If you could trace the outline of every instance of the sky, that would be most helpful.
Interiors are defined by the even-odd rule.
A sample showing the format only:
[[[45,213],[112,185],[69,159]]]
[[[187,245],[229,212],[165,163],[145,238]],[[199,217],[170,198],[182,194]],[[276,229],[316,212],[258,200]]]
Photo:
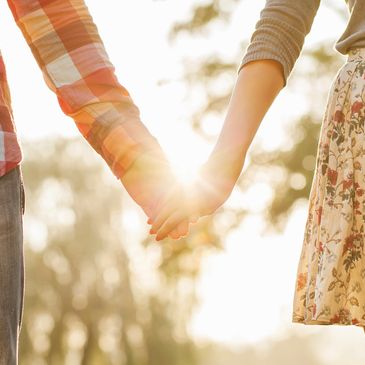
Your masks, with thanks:
[[[229,24],[217,23],[209,36],[203,36],[192,39],[183,36],[174,44],[168,43],[167,34],[174,22],[185,19],[196,0],[156,0],[110,1],[88,0],[87,4],[121,83],[126,86],[141,111],[143,121],[164,147],[171,160],[182,167],[203,162],[213,146],[192,133],[188,119],[194,104],[194,90],[187,90],[181,79],[183,72],[183,60],[198,60],[211,52],[224,56],[235,54],[238,44],[250,37],[265,0],[242,0]],[[189,325],[189,330],[196,339],[209,339],[232,345],[254,343],[267,338],[284,335],[289,325],[300,333],[323,331],[327,339],[333,336],[345,343],[358,340],[359,329],[351,328],[332,329],[290,324],[292,295],[294,288],[297,261],[300,253],[306,215],[306,202],[299,201],[282,236],[262,237],[258,229],[262,223],[259,213],[254,214],[226,239],[224,252],[207,256],[204,260],[202,274],[198,284],[200,303]],[[0,27],[7,30],[0,33],[0,46],[6,65],[13,103],[15,121],[21,141],[30,140],[48,136],[77,136],[79,132],[71,118],[65,116],[59,108],[55,95],[47,88],[40,71],[5,2],[0,2]],[[285,128],[292,120],[305,111],[306,103],[302,95],[283,89],[265,117],[253,143],[263,143],[266,149],[275,149],[286,139]],[[343,22],[327,9],[323,0],[311,30],[306,39],[305,48],[323,40],[339,38],[344,27]],[[233,193],[227,204],[249,204],[254,200],[263,206],[272,193],[267,185],[258,183],[249,191],[250,197],[242,198]],[[129,219],[135,223],[130,229],[140,229],[141,219],[131,211]],[[218,120],[211,132],[217,135],[222,122]],[[295,108],[282,108],[290,102]],[[260,257],[259,262],[253,262],[252,256]],[[298,59],[296,67],[300,67],[302,60]],[[340,350],[331,347],[330,353]],[[333,27],[334,22],[343,26]]]

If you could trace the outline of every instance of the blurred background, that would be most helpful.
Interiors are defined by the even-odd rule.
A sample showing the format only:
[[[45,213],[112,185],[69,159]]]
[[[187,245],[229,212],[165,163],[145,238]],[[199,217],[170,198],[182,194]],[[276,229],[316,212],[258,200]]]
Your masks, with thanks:
[[[365,364],[364,333],[359,327],[291,324],[292,298],[304,231],[309,193],[314,170],[320,126],[330,85],[346,58],[333,49],[336,39],[342,34],[348,18],[345,1],[323,0],[287,86],[281,92],[265,117],[251,146],[239,183],[225,205],[213,216],[202,219],[192,227],[190,237],[178,241],[166,240],[158,244],[148,236],[149,227],[141,209],[134,204],[98,154],[82,138],[72,120],[63,114],[54,95],[46,87],[40,71],[5,2],[0,3],[0,20],[1,24],[0,45],[7,68],[16,124],[24,152],[23,171],[26,195],[26,212],[24,218],[24,238],[26,261],[26,297],[20,344],[20,364],[176,365],[271,364],[323,365]],[[103,40],[120,82],[127,87],[140,110],[145,124],[160,141],[169,157],[183,174],[206,159],[219,133],[240,62],[265,2],[261,0],[156,0],[110,1],[86,0],[87,4]]]

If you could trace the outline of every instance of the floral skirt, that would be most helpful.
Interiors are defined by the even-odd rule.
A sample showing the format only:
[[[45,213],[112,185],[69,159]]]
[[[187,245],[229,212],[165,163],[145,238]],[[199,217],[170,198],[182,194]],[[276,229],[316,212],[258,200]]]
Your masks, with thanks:
[[[322,122],[317,152],[316,165],[309,198],[309,205],[304,237],[297,273],[293,302],[292,323],[331,325],[353,325],[365,327],[365,150],[365,48],[356,48],[349,51],[346,62],[340,69],[335,77],[328,95],[326,109]]]

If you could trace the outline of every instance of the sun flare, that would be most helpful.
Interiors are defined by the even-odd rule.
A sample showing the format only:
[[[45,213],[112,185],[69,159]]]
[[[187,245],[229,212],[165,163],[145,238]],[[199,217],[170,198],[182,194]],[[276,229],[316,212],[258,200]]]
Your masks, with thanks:
[[[169,160],[173,172],[179,182],[184,185],[189,185],[194,183],[199,177],[199,169],[206,160],[211,147],[192,131],[190,127],[180,125],[179,128],[175,127],[175,132],[174,134],[179,136],[179,138],[166,138],[162,144]]]
[[[185,186],[188,186],[192,184],[198,179],[199,173],[199,169],[200,165],[198,164],[187,161],[188,162],[181,163],[183,162],[177,162],[173,163],[173,172],[178,182]]]

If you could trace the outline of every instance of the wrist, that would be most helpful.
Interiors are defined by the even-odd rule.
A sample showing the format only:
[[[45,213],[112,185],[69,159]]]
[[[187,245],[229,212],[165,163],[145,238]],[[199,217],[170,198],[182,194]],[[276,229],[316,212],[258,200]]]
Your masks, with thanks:
[[[237,154],[237,151],[226,149],[227,150],[213,151],[206,163],[202,166],[201,173],[203,180],[206,179],[214,184],[218,188],[222,190],[225,194],[229,194],[233,189],[241,173],[245,159],[246,153],[241,152]]]

